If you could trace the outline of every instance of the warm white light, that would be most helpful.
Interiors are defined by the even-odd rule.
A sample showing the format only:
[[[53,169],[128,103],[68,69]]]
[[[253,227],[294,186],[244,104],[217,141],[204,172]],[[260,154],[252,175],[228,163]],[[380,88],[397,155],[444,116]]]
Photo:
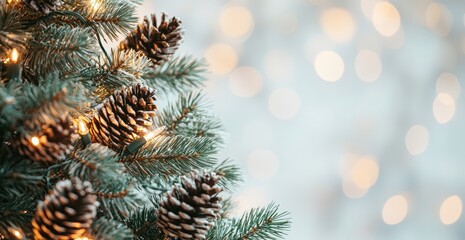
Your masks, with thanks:
[[[459,196],[453,195],[455,196],[451,196],[444,200],[444,201],[441,206],[439,216],[440,214],[440,219],[443,224],[448,225],[455,223],[460,217],[462,212],[462,202]]]
[[[88,130],[87,125],[85,121],[81,120],[79,120],[78,127],[78,131],[80,135],[85,135],[89,133],[89,128]]]
[[[293,118],[300,111],[301,103],[299,95],[294,91],[290,89],[278,89],[272,92],[269,98],[268,102],[268,106],[271,113],[277,118],[285,120]]]
[[[433,2],[429,4],[426,10],[425,16],[426,24],[431,30],[441,36],[445,36],[448,35],[452,28],[453,23],[453,19],[452,15],[447,8],[442,4],[437,2]]]
[[[100,7],[101,5],[100,0],[90,0],[89,3],[93,11],[97,11]]]
[[[326,81],[333,82],[338,81],[342,76],[344,72],[344,63],[342,58],[336,52],[330,51],[324,51],[319,53],[316,57],[314,62],[314,66],[315,70],[319,77]]]
[[[205,54],[205,58],[209,65],[209,69],[216,74],[227,74],[236,67],[238,61],[238,57],[236,52],[230,45],[221,43],[210,46],[207,50]]]
[[[333,40],[339,42],[346,42],[352,39],[355,32],[355,23],[353,18],[350,12],[344,9],[340,8],[332,8],[334,9],[329,9],[323,12],[321,16],[320,21],[321,26],[328,37]]]
[[[369,188],[361,188],[355,185],[353,181],[349,178],[343,178],[342,181],[342,189],[345,195],[349,198],[354,199],[363,197],[368,192]]]
[[[369,19],[372,20],[373,10],[375,6],[380,0],[361,0],[361,2],[360,3],[363,14]]]
[[[408,211],[408,202],[406,198],[404,196],[400,195],[396,195],[388,199],[385,203],[383,207],[382,214],[383,219],[386,224],[393,225],[398,224],[404,220],[407,215]]]
[[[89,237],[80,237],[75,239],[76,240],[93,240],[88,238]]]
[[[248,187],[243,191],[238,194],[233,198],[233,202],[236,207],[234,209],[231,213],[232,217],[242,215],[245,211],[249,211],[252,207],[253,208],[261,206],[264,206],[269,203],[268,194],[265,190],[266,189],[260,188]]]
[[[40,139],[38,137],[34,136],[35,137],[32,137],[30,141],[31,141],[31,142],[34,146],[38,146],[40,143]]]
[[[443,124],[449,122],[453,117],[455,113],[456,109],[456,107],[454,99],[449,95],[445,93],[441,93],[439,94],[438,94],[433,103],[433,113],[435,118],[439,123]]]
[[[220,20],[220,24],[221,28],[226,35],[231,37],[238,38],[243,37],[250,33],[253,27],[254,21],[252,15],[249,10],[243,7],[239,6],[231,6],[233,7],[228,7],[224,9],[224,10],[221,14]]]
[[[17,63],[19,58],[19,53],[15,47],[11,52],[10,59],[13,63]]]
[[[436,90],[437,94],[444,93],[450,95],[454,100],[457,99],[460,94],[461,90],[461,85],[459,81],[455,75],[451,73],[446,72],[441,74],[437,80],[436,85]]]
[[[424,127],[420,125],[413,125],[409,130],[406,135],[405,140],[406,147],[408,151],[411,155],[418,155],[424,152],[426,149],[428,145],[429,141],[429,135],[428,130]]]
[[[400,15],[398,11],[394,5],[390,3],[385,1],[381,1],[375,5],[373,10],[372,17],[373,24],[376,30],[382,35],[388,37],[392,36],[397,33],[399,29],[401,24],[401,20]]]
[[[263,149],[259,149],[252,152],[248,157],[248,170],[252,176],[258,179],[265,180],[270,178],[274,176],[278,170],[279,166],[279,160],[276,154],[269,150]]]
[[[23,237],[23,236],[20,231],[16,230],[12,230],[13,235],[17,238],[20,239],[24,238]]]
[[[229,87],[232,92],[237,96],[242,97],[250,97],[254,96],[261,90],[263,86],[263,82],[262,78],[260,74],[256,69],[249,67],[239,67],[234,70],[231,74],[229,80]]]
[[[156,129],[155,130],[150,132],[144,136],[144,138],[146,141],[150,141],[152,139],[158,136],[165,131],[166,127],[165,126],[161,126],[163,127],[160,127]]]
[[[378,55],[374,52],[369,50],[363,50],[358,53],[355,62],[356,73],[360,80],[361,80],[365,82],[372,82],[378,79],[381,74],[382,70],[382,65],[381,60]]]
[[[358,188],[367,189],[373,186],[376,182],[378,178],[379,172],[378,162],[374,159],[369,157],[364,157],[359,159],[351,166],[350,173],[350,177],[353,182]]]

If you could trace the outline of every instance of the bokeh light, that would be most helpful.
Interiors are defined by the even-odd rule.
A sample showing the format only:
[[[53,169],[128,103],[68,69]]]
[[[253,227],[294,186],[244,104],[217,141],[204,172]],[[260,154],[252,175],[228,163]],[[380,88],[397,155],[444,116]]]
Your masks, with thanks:
[[[314,67],[316,72],[319,77],[326,81],[333,82],[338,81],[342,76],[344,72],[344,62],[340,55],[335,52],[331,51],[324,51],[319,53],[316,57],[314,61]]]
[[[396,34],[399,30],[401,24],[401,20],[400,15],[397,9],[394,5],[390,3],[385,1],[381,1],[376,4],[373,10],[372,17],[373,24],[376,30],[383,36],[390,37]]]
[[[455,102],[453,98],[449,95],[445,93],[439,93],[436,97],[433,103],[433,114],[435,118],[439,123],[443,124],[449,122],[453,117],[455,113],[456,109]]]
[[[356,26],[353,18],[350,12],[344,9],[340,8],[333,8],[324,11],[321,16],[320,20],[321,26],[328,37],[333,40],[339,42],[346,42],[352,39],[354,35]]]
[[[279,160],[277,155],[271,151],[266,149],[258,149],[249,154],[247,164],[248,162],[248,169],[250,174],[254,177],[261,180],[266,180],[272,177],[277,173],[279,166]]]
[[[433,2],[429,4],[426,10],[425,16],[426,24],[431,30],[441,36],[445,36],[449,34],[452,28],[453,23],[453,19],[451,14],[447,8],[442,4],[437,2]]]
[[[380,0],[361,0],[360,3],[360,4],[362,11],[366,18],[367,18],[370,20],[372,19],[373,11],[373,10],[376,5]]]
[[[225,8],[221,14],[220,19],[220,25],[223,32],[228,36],[235,38],[239,38],[243,37],[247,35],[253,30],[254,20],[251,13],[247,8],[240,6],[230,6]]]
[[[299,95],[294,91],[290,89],[282,88],[284,89],[279,89],[275,90],[270,94],[268,102],[268,106],[270,111],[275,117],[280,119],[287,120],[295,117],[300,110],[301,106],[301,101]]]
[[[406,198],[404,196],[400,195],[395,195],[388,199],[385,203],[382,210],[382,217],[384,222],[389,225],[393,225],[401,223],[405,218],[407,216],[408,210],[408,202]]]
[[[379,57],[375,52],[368,50],[361,50],[357,55],[355,62],[356,73],[357,75],[360,79],[361,80],[365,82],[372,82],[376,80],[380,77],[382,70],[382,65],[381,61]]]
[[[379,170],[378,163],[374,158],[368,157],[363,157],[354,163],[350,172],[350,175],[352,180],[356,186],[363,189],[367,189],[373,186],[376,182],[378,178]]]
[[[236,52],[233,47],[227,44],[222,43],[218,43],[213,45],[209,47],[205,53],[205,58],[209,65],[210,71],[215,74],[226,74],[235,68],[238,62],[238,57]]]
[[[261,188],[253,187],[249,187],[242,191],[236,194],[232,199],[235,207],[231,213],[231,216],[240,216],[245,212],[250,210],[251,208],[255,208],[260,206],[264,206],[269,203],[268,192]]]
[[[229,81],[229,87],[232,92],[237,96],[242,97],[251,97],[255,95],[262,89],[263,83],[262,78],[259,72],[255,69],[250,67],[243,66],[237,68],[230,74]]]
[[[405,140],[406,147],[408,151],[411,155],[418,155],[424,152],[426,149],[428,145],[429,141],[429,135],[428,131],[424,126],[418,125],[413,125],[408,131],[406,135]]]
[[[436,85],[436,90],[437,94],[444,93],[449,95],[455,99],[457,99],[461,92],[461,85],[459,81],[455,75],[451,73],[446,72],[441,74],[437,80]]]
[[[460,217],[462,212],[462,202],[459,196],[453,195],[455,196],[451,196],[444,200],[440,208],[440,212],[439,213],[440,219],[443,224],[448,225],[455,223]]]
[[[359,198],[364,196],[368,191],[376,182],[378,178],[379,174],[379,168],[377,160],[373,157],[369,156],[360,156],[353,154],[348,154],[345,158],[345,168],[342,173],[342,188],[345,195],[350,198]]]

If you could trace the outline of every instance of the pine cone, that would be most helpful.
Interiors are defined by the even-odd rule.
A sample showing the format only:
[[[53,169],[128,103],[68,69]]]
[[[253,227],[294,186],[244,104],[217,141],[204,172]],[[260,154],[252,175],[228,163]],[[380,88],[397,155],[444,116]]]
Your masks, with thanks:
[[[56,239],[69,240],[83,237],[86,232],[90,227],[96,215],[98,204],[96,195],[92,194],[92,185],[87,181],[82,183],[77,177],[72,180],[65,180],[57,183],[52,193],[46,196],[44,201],[39,201],[34,218],[32,222],[34,238],[35,240],[50,239]]]
[[[130,32],[125,40],[120,43],[120,50],[131,49],[144,52],[148,58],[150,58],[155,65],[159,65],[167,60],[178,48],[182,40],[182,28],[180,27],[181,21],[174,17],[168,21],[166,20],[167,16],[165,13],[162,13],[161,22],[157,27],[157,20],[154,14],[151,15],[151,21],[145,16],[142,24],[139,24],[135,30]]]
[[[23,0],[25,3],[35,9],[35,10],[43,12],[45,14],[51,13],[50,12],[51,10],[55,10],[56,8],[57,7],[62,5],[64,3],[60,0]]]
[[[213,226],[212,220],[218,217],[221,208],[220,199],[217,195],[223,190],[215,184],[221,179],[214,172],[206,173],[200,173],[194,172],[190,174],[190,178],[182,177],[181,181],[181,185],[175,185],[171,192],[167,193],[161,202],[157,213],[158,219],[156,225],[169,237],[180,239],[205,239],[207,231]]]
[[[100,143],[116,150],[120,150],[127,145],[147,133],[152,125],[152,121],[151,117],[155,116],[157,107],[155,104],[156,98],[155,96],[156,90],[140,84],[134,84],[133,86],[123,87],[115,92],[100,105],[96,108],[96,113],[92,119],[92,123],[90,129],[90,133],[95,142]]]
[[[37,161],[52,163],[62,159],[70,152],[73,147],[73,143],[77,138],[76,129],[72,122],[72,120],[70,116],[66,114],[58,118],[57,122],[52,122],[52,119],[45,123],[41,122],[38,122],[34,119],[26,120],[24,124],[26,131],[24,132],[30,132],[30,134],[25,134],[19,137],[19,138],[15,143],[18,150],[21,155],[25,156]]]

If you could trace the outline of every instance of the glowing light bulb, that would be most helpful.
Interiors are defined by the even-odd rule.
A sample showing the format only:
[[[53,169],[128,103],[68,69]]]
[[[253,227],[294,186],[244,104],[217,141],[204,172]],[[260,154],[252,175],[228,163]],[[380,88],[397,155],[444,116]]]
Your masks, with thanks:
[[[76,240],[93,240],[88,238],[89,237],[80,237],[75,239]]]
[[[32,137],[30,141],[31,141],[31,142],[34,146],[38,146],[40,143],[40,139],[38,137],[34,136],[35,137]]]
[[[18,238],[22,238],[22,235],[19,231],[15,230],[13,232],[14,236]]]
[[[143,137],[146,141],[149,141],[159,135],[164,131],[165,131],[166,127],[165,126],[161,126],[163,127],[160,127],[156,129],[155,130],[150,132]]]
[[[100,0],[90,0],[90,5],[94,12],[95,11],[96,11],[100,8],[101,4],[99,1]]]
[[[17,63],[17,62],[19,58],[19,53],[15,47],[11,52],[10,59],[13,63]]]
[[[85,135],[89,133],[89,129],[87,127],[86,123],[82,120],[80,120],[78,124],[78,131],[80,135]]]

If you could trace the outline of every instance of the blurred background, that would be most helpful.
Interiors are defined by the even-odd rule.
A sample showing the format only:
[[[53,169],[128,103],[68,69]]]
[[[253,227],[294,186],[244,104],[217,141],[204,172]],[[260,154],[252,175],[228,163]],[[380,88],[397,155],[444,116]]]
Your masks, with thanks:
[[[248,0],[176,0],[146,0],[140,11],[140,16],[163,12],[182,19],[186,33],[179,54],[190,54],[208,60],[210,72],[206,90],[229,135],[229,141],[221,156],[235,158],[245,172],[245,181],[235,194],[238,212],[273,201],[280,203],[282,209],[291,212],[292,228],[286,239],[298,240],[367,239],[435,239],[448,240],[463,239],[465,235],[462,202],[465,195],[465,119],[464,98],[460,96],[462,81],[465,77],[465,5],[463,0],[434,1],[426,0]]]

